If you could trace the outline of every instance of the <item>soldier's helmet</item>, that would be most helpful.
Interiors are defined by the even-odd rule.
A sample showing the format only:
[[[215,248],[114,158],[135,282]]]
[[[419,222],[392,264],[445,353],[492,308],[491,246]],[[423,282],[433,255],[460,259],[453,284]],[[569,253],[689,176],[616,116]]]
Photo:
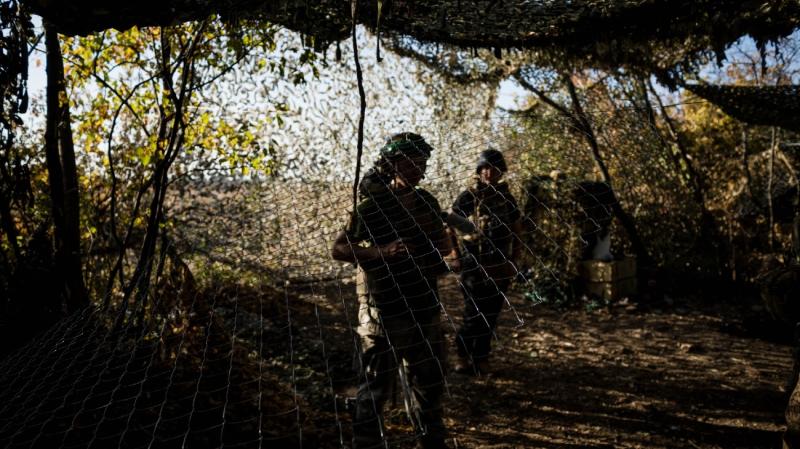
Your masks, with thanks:
[[[476,168],[476,173],[479,173],[482,168],[488,166],[496,168],[504,173],[508,170],[503,154],[498,150],[490,148],[481,152],[478,161]]]

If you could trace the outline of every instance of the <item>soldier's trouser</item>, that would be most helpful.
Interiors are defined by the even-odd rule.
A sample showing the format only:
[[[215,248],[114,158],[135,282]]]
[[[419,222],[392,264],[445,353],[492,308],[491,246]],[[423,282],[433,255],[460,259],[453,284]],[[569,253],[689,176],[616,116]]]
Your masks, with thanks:
[[[398,371],[398,364],[405,360],[419,409],[420,439],[423,447],[442,447],[446,434],[442,418],[441,396],[444,390],[444,377],[445,363],[439,309],[429,310],[417,313],[378,319],[377,310],[366,303],[364,296],[360,295],[360,303],[358,332],[361,337],[362,350],[361,357],[361,383],[358,388],[353,426],[353,446],[358,449],[387,446],[383,428],[383,407],[391,392],[392,383]]]
[[[485,361],[488,357],[491,349],[491,343],[499,314],[505,301],[504,294],[510,286],[510,280],[496,280],[488,277],[478,268],[463,271],[461,278],[461,286],[464,297],[464,308],[463,323],[457,334],[456,340],[459,357],[468,358],[475,362]]]

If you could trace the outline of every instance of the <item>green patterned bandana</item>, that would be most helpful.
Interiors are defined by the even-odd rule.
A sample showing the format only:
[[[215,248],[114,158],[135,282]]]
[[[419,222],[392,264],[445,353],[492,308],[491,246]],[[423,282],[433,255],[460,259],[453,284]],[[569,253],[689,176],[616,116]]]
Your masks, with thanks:
[[[412,157],[420,155],[426,158],[430,157],[433,148],[421,137],[411,133],[408,134],[399,139],[391,141],[381,148],[380,154],[388,160],[396,160],[399,156],[404,155],[408,157]]]

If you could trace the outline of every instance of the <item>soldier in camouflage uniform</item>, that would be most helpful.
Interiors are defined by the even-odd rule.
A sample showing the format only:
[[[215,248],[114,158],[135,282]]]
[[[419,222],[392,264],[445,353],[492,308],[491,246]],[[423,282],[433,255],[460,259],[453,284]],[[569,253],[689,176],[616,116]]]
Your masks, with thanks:
[[[505,295],[516,272],[514,263],[518,258],[521,248],[520,235],[522,231],[521,215],[516,202],[506,183],[499,182],[507,167],[502,154],[498,150],[488,149],[481,153],[476,170],[478,177],[477,185],[461,193],[452,207],[453,213],[472,220],[479,229],[476,233],[464,235],[462,270],[460,279],[465,303],[463,323],[456,337],[459,359],[455,367],[456,372],[485,373],[498,316],[505,301]]]
[[[369,174],[370,185],[361,190],[367,197],[359,203],[346,230],[338,235],[333,245],[333,257],[338,260],[355,262],[363,272],[358,332],[361,338],[361,382],[357,393],[353,423],[353,442],[355,448],[387,446],[383,425],[383,406],[389,395],[391,384],[400,363],[406,363],[419,411],[420,445],[425,448],[444,448],[446,433],[442,419],[441,396],[443,392],[445,367],[436,276],[450,271],[442,256],[451,257],[452,248],[442,220],[440,206],[431,194],[417,186],[424,174],[431,148],[420,136],[410,133],[401,133],[393,137],[381,150],[380,172]]]

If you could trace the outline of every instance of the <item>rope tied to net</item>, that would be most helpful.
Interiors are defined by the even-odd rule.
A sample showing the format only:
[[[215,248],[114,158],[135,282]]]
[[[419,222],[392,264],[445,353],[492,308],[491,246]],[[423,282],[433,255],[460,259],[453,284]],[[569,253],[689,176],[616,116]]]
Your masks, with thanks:
[[[360,102],[360,112],[358,128],[357,146],[356,165],[353,186],[353,213],[355,214],[358,202],[358,188],[360,179],[361,161],[363,150],[363,133],[366,105],[365,93],[363,85],[363,76],[359,59],[356,31],[357,19],[357,0],[351,0],[352,28],[352,40],[358,87]]]

